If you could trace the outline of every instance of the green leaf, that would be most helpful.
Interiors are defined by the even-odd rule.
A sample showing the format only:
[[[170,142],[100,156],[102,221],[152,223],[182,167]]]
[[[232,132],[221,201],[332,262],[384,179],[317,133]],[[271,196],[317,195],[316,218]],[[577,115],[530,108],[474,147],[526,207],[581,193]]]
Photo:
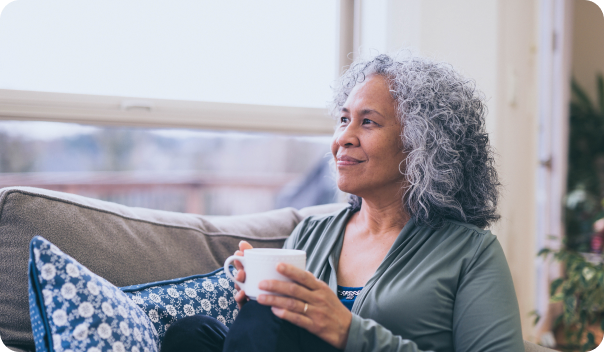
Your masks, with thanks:
[[[547,248],[545,248],[541,249],[538,253],[537,256],[543,256],[541,255],[548,256],[546,255],[552,252],[551,249]]]
[[[583,268],[582,273],[583,278],[585,278],[586,282],[590,281],[596,273],[595,269],[593,267],[587,266]]]
[[[575,282],[567,282],[563,285],[562,292],[565,297],[569,297],[570,296],[574,297],[574,294],[577,289],[578,288],[574,285],[578,284]],[[576,281],[577,280],[576,278],[572,281]]]
[[[559,278],[555,280],[550,284],[550,297],[553,297],[558,288],[564,281],[564,279],[560,278]]]
[[[540,314],[538,314],[537,310],[533,310],[528,313],[529,318],[530,316],[534,316],[535,318],[533,324],[533,325],[537,325],[541,317]]]
[[[536,316],[533,322],[533,325],[537,325],[540,320],[541,316],[540,315],[536,315]]]
[[[553,303],[562,301],[564,299],[564,295],[561,293],[559,293],[554,295],[550,298],[550,302]]]
[[[570,323],[575,314],[576,309],[577,301],[575,296],[572,295],[570,296],[565,297],[564,302],[564,314],[566,319],[565,319],[567,323]]]

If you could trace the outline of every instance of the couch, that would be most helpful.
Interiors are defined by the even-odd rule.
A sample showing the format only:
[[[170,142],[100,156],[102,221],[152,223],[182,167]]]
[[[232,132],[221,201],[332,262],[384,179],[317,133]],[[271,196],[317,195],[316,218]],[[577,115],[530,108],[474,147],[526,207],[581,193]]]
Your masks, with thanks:
[[[299,210],[287,208],[252,215],[236,216],[203,216],[129,207],[75,195],[29,187],[10,187],[0,189],[0,302],[0,337],[6,346],[15,351],[35,351],[29,316],[27,281],[28,244],[32,237],[38,235],[47,239],[94,272],[117,286],[125,286],[182,277],[209,272],[222,266],[225,259],[233,253],[240,240],[246,240],[256,247],[280,247],[298,222],[307,216],[337,211],[346,205],[334,204],[310,207]],[[525,350],[532,352],[553,351],[525,341]]]

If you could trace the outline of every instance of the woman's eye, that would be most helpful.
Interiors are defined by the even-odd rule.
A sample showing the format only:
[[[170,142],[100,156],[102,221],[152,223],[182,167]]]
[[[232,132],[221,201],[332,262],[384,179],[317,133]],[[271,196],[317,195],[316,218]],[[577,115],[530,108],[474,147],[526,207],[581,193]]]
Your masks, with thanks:
[[[368,119],[364,119],[363,122],[363,124],[372,124],[373,122],[372,120]]]
[[[348,121],[350,120],[346,117],[341,117],[340,121],[342,124],[350,122]]]

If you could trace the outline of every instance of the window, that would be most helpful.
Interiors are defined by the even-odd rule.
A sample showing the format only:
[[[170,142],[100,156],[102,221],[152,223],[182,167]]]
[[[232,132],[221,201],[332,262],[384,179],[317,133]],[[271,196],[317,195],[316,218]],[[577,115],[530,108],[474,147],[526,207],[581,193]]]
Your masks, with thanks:
[[[272,0],[218,2],[214,1],[184,1],[170,2],[131,0],[92,2],[21,0],[8,4],[0,17],[0,71],[0,118],[8,120],[0,123],[0,186],[27,185],[75,193],[134,206],[217,215],[243,214],[287,206],[299,207],[335,201],[335,189],[326,158],[334,122],[327,116],[325,107],[330,97],[330,87],[339,70],[339,43],[338,0],[318,0],[287,2]]]
[[[0,187],[15,186],[31,186],[73,193],[127,205],[173,211],[215,215],[234,215],[264,211],[289,206],[300,207],[336,201],[336,188],[329,164],[330,156],[325,153],[329,151],[330,137],[274,135],[270,134],[162,129],[96,127],[50,122],[12,122],[0,122]]]

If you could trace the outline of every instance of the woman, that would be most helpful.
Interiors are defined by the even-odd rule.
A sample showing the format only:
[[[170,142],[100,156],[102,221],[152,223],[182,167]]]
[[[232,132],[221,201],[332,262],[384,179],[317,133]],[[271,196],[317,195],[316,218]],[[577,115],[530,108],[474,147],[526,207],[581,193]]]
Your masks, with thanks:
[[[351,206],[333,214],[309,217],[300,223],[283,247],[307,251],[307,272],[281,263],[277,269],[295,282],[263,281],[260,288],[286,296],[260,295],[257,302],[247,300],[242,290],[235,297],[243,308],[226,338],[225,350],[280,350],[295,345],[297,350],[399,351],[524,351],[518,306],[510,273],[501,247],[495,236],[483,229],[499,218],[496,212],[499,185],[484,120],[486,111],[483,98],[475,91],[474,83],[463,78],[448,65],[423,58],[382,56],[354,63],[337,83],[332,111],[338,122],[331,148],[336,166],[338,188],[352,195]],[[242,242],[240,251],[252,247]],[[239,279],[243,280],[245,272],[239,271]]]

